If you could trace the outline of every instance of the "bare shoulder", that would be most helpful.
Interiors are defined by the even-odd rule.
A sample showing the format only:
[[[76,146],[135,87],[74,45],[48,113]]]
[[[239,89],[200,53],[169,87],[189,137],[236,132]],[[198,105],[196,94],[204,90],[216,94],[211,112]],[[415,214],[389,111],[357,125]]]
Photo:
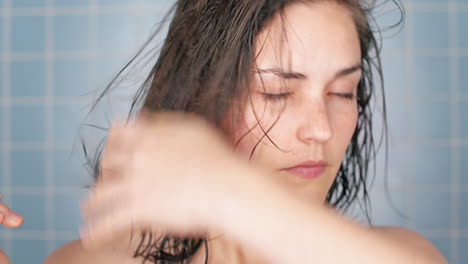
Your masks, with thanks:
[[[438,263],[448,263],[444,256],[441,253],[430,241],[421,235],[414,231],[400,227],[386,226],[379,227],[375,227],[374,230],[389,239],[393,240],[398,243],[402,243],[406,246],[414,248],[416,252],[423,252],[424,255],[431,256],[431,259],[438,260],[437,264]]]
[[[128,259],[125,258],[126,256],[120,252],[108,250],[90,251],[85,249],[82,245],[81,241],[75,240],[63,246],[55,251],[47,258],[43,264],[73,264],[92,263],[99,264],[130,263],[134,263],[132,259],[127,255]]]
[[[12,262],[10,262],[8,257],[0,248],[0,263],[10,264]]]

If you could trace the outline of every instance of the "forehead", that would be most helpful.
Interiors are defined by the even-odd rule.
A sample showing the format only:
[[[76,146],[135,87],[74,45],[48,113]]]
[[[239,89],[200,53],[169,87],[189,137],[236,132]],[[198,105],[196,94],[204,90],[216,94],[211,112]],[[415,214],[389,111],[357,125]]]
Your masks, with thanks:
[[[352,15],[347,7],[331,2],[320,2],[318,3],[297,3],[286,7],[282,16],[279,13],[258,37],[256,43],[256,63],[259,68],[283,68],[315,75],[320,75],[353,65],[361,61],[361,53],[358,33]]]

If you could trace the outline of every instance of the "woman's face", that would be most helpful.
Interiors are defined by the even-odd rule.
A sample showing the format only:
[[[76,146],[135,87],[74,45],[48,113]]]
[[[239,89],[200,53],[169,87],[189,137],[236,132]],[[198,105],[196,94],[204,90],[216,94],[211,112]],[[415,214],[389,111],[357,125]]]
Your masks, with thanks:
[[[255,145],[261,140],[252,157],[252,162],[263,165],[270,169],[281,172],[278,176],[283,177],[305,199],[323,202],[336,176],[355,129],[358,117],[356,95],[357,87],[361,77],[361,54],[358,33],[350,11],[346,7],[333,3],[319,3],[311,4],[299,3],[286,7],[283,19],[278,15],[256,40],[256,71],[250,93],[239,119],[233,120],[230,114],[225,123],[235,143],[248,132],[235,149],[248,159]],[[305,162],[311,162],[297,169],[284,170],[299,165]],[[263,134],[262,127],[267,134],[274,144]]]

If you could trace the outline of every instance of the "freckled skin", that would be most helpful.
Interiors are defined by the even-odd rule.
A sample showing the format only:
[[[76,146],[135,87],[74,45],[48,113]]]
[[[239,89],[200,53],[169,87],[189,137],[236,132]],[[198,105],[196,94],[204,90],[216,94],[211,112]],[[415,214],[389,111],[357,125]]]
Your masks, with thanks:
[[[302,80],[283,80],[272,74],[263,74],[255,76],[251,95],[252,103],[247,103],[242,115],[237,121],[235,127],[228,127],[232,134],[234,142],[247,132],[250,128],[255,127],[240,143],[236,150],[248,158],[254,146],[263,135],[260,126],[256,126],[258,118],[264,130],[268,130],[280,115],[280,117],[268,135],[284,152],[278,149],[265,137],[257,148],[252,160],[274,170],[290,167],[307,160],[325,160],[330,164],[322,176],[312,181],[289,177],[297,190],[306,200],[323,201],[336,176],[356,126],[357,120],[357,103],[355,99],[347,100],[335,95],[335,93],[355,93],[362,74],[360,70],[337,79],[333,78],[338,71],[361,63],[361,53],[358,33],[351,15],[347,8],[333,3],[311,4],[300,3],[289,6],[285,11],[285,24],[278,17],[258,36],[256,50],[259,55],[256,62],[258,69],[280,68],[300,73],[308,77]],[[268,101],[259,92],[275,94],[283,92],[294,93],[282,102]],[[225,125],[233,123],[228,112]],[[284,32],[288,41],[280,45],[281,41],[285,39]],[[282,103],[287,104],[282,112]],[[278,53],[283,56],[280,60]],[[281,31],[284,25],[285,31]]]

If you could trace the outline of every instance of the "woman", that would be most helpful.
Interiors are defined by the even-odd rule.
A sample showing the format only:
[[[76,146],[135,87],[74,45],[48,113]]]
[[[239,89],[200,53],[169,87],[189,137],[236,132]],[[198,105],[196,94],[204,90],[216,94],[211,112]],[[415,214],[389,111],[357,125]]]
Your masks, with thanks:
[[[23,222],[23,217],[15,212],[8,208],[8,206],[2,203],[0,203],[0,224],[6,227],[11,228],[17,228],[21,226]],[[11,262],[10,261],[7,255],[0,248],[0,263],[3,264],[8,264]],[[0,201],[2,199],[1,195],[0,197]]]
[[[175,13],[158,60],[146,82],[136,95],[131,114],[142,110],[135,124],[114,125],[109,133],[101,162],[96,165],[97,184],[83,211],[86,221],[80,241],[73,242],[58,250],[47,259],[46,263],[375,263],[447,263],[442,255],[425,239],[413,232],[395,227],[370,227],[352,222],[341,215],[361,194],[365,204],[367,200],[366,182],[369,159],[375,154],[369,103],[374,91],[372,71],[380,72],[379,50],[369,23],[369,11],[362,0],[178,0]]]

